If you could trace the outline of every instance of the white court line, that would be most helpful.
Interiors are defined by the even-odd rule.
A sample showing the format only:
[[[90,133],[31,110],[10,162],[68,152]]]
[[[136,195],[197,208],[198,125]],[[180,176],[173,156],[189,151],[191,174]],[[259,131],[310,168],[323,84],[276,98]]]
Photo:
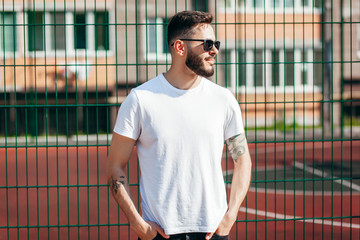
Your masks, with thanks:
[[[316,191],[290,190],[277,189],[277,190],[269,188],[251,187],[250,186],[249,191],[256,193],[264,193],[277,194],[294,195],[298,195],[305,196],[303,195],[318,196],[346,196],[350,195],[352,196],[356,196],[360,195],[360,191],[358,192],[343,192],[337,191],[339,192],[329,191]],[[229,175],[233,174],[233,170],[227,170],[223,171],[223,176]],[[259,171],[267,171],[265,168],[263,169],[256,169]],[[225,184],[229,187],[231,186],[231,183],[229,183]],[[277,168],[275,169],[280,170],[285,169],[283,168]],[[270,168],[270,171],[272,171],[276,168]],[[354,183],[351,184],[354,185]]]
[[[335,191],[337,192],[331,191],[315,191],[291,190],[275,189],[277,190],[270,188],[249,187],[249,192],[257,193],[270,194],[280,194],[294,196],[294,195],[305,196],[360,196],[360,192],[345,192]]]
[[[321,177],[330,177],[337,178],[339,177],[333,176],[329,176],[331,175],[327,173],[311,167],[297,161],[294,162],[295,167],[297,167],[298,168],[314,174]],[[337,179],[338,180],[334,180],[334,182],[338,183],[354,190],[360,192],[360,186],[347,180]]]
[[[360,224],[352,224],[344,222],[316,219],[309,219],[301,220],[302,217],[287,215],[271,212],[267,212],[250,208],[241,207],[239,211],[242,212],[250,214],[273,218],[276,219],[293,220],[298,221],[309,223],[324,225],[334,226],[339,227],[351,228],[356,229],[360,229]]]

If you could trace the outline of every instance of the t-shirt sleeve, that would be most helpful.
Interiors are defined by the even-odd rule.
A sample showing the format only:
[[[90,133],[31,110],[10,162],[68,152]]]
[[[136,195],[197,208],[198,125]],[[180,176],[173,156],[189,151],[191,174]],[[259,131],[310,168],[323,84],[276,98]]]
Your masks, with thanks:
[[[239,105],[237,101],[230,91],[229,90],[228,98],[228,102],[226,120],[224,131],[224,135],[225,139],[223,140],[226,140],[232,137],[244,132],[244,128],[241,111]]]
[[[140,121],[140,111],[139,102],[135,92],[131,90],[131,92],[126,98],[123,103],[122,103],[118,112],[117,118],[114,129],[114,132],[120,135],[137,140],[140,135],[141,130]]]

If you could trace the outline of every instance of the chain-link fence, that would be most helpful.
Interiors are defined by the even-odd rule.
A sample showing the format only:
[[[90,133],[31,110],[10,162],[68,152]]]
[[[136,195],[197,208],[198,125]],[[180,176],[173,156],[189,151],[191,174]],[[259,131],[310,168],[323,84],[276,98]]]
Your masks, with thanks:
[[[1,0],[0,5],[0,234],[1,239],[137,239],[109,192],[105,172],[107,153],[118,108],[131,89],[167,70],[171,62],[166,36],[168,19],[177,12],[188,9],[207,11],[214,15],[214,29],[222,47],[217,59],[215,74],[210,80],[231,90],[237,98],[242,111],[253,163],[253,174],[251,187],[230,235],[230,239],[359,239],[360,233],[360,2],[356,0],[140,0],[79,0]],[[128,172],[134,200],[139,207],[139,174],[135,148]],[[224,150],[224,178],[227,187],[231,184],[232,163]]]

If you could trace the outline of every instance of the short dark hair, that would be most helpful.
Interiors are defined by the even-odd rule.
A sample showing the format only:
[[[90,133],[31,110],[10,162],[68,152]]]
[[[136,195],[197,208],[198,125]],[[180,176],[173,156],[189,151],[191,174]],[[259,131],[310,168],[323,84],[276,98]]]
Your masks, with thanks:
[[[180,37],[188,37],[188,35],[193,28],[200,24],[211,24],[213,19],[213,16],[209,13],[205,12],[197,11],[186,10],[188,11],[183,11],[176,14],[170,19],[167,30],[167,36],[168,44],[170,45],[175,38]]]

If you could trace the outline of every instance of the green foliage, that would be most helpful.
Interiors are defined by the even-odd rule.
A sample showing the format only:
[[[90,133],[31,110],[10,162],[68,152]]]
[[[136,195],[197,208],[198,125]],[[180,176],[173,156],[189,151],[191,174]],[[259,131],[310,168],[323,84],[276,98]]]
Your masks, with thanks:
[[[313,125],[305,126],[301,125],[296,122],[297,121],[290,123],[286,123],[285,120],[279,120],[275,124],[269,125],[265,125],[248,127],[244,128],[248,131],[273,131],[288,132],[302,130],[307,129],[311,130],[312,129],[322,128],[321,127],[320,125],[316,125],[312,126]]]
[[[358,117],[351,116],[345,115],[344,118],[344,126],[350,126],[354,127],[356,126],[360,126],[360,118]]]

